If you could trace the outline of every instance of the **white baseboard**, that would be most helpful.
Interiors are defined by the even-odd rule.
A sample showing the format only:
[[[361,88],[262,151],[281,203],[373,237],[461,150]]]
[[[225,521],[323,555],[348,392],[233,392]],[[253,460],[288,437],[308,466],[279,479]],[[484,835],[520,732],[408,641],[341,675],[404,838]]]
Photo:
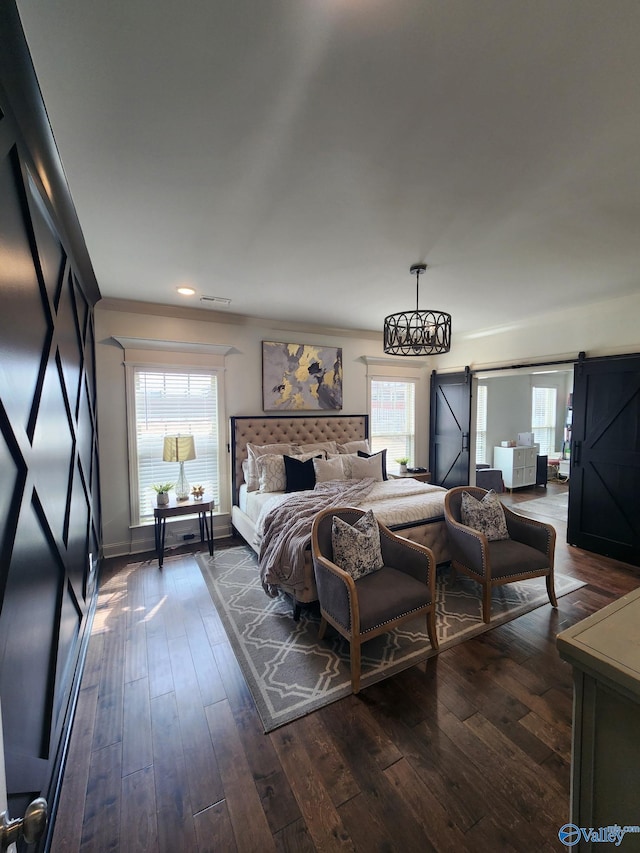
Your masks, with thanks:
[[[153,525],[146,525],[130,529],[130,540],[104,544],[103,553],[105,558],[118,557],[143,553],[155,550],[155,538]],[[177,519],[173,521],[169,520],[166,525],[165,548],[167,552],[187,542],[200,542],[198,519]],[[214,540],[231,537],[231,524],[229,515],[214,516],[213,533]],[[194,540],[185,540],[183,536],[193,534]]]

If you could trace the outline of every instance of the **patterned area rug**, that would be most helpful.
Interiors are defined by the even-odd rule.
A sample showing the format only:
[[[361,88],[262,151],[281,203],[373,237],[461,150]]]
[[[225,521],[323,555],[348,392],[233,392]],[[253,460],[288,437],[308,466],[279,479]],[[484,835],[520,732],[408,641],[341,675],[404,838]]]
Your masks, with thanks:
[[[196,558],[238,661],[254,698],[266,732],[351,694],[349,645],[329,627],[323,641],[316,640],[320,618],[317,607],[304,608],[299,622],[293,622],[291,602],[285,595],[273,600],[267,597],[260,584],[256,555],[248,546],[216,549],[214,557],[198,553]],[[441,569],[438,574],[436,623],[441,651],[545,604],[549,606],[544,579],[537,579],[496,588],[493,593],[492,620],[488,626],[482,622],[480,586],[460,575],[454,583],[449,570]],[[362,688],[426,660],[434,654],[429,642],[424,619],[419,619],[362,645]],[[556,595],[560,596],[583,586],[581,582],[556,573]]]

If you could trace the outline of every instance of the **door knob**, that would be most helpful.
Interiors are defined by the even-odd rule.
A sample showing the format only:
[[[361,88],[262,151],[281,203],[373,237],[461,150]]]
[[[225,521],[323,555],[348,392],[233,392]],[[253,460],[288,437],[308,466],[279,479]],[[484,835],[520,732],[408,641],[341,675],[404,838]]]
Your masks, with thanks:
[[[24,818],[20,818],[11,820],[7,810],[0,815],[0,850],[5,851],[12,844],[23,838],[30,845],[41,838],[46,828],[48,816],[48,807],[45,798],[37,798],[30,803],[25,812]]]

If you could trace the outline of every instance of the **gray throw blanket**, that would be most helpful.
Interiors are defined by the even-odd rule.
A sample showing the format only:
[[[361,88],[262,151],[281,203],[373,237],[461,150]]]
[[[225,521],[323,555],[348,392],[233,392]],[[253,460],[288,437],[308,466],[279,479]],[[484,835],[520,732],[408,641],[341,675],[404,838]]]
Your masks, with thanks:
[[[368,495],[376,481],[371,478],[353,481],[331,481],[318,484],[314,490],[295,493],[275,507],[266,509],[260,525],[263,532],[259,556],[259,562],[262,585],[269,596],[276,597],[278,584],[285,582],[291,586],[302,583],[306,548],[309,544],[313,519],[317,513],[325,508],[356,505]]]

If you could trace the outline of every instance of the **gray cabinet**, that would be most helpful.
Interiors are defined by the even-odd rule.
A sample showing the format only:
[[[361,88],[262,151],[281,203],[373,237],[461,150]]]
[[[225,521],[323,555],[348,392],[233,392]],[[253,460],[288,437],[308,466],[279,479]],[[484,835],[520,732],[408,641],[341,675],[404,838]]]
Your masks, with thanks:
[[[637,827],[640,823],[639,781],[640,771],[640,590],[636,590],[558,635],[557,644],[561,657],[573,665],[574,673],[574,704],[571,801],[571,822],[580,828],[621,827]],[[620,847],[625,851],[640,851],[640,832],[627,832]],[[581,852],[602,849],[603,844],[582,838],[572,849]]]

